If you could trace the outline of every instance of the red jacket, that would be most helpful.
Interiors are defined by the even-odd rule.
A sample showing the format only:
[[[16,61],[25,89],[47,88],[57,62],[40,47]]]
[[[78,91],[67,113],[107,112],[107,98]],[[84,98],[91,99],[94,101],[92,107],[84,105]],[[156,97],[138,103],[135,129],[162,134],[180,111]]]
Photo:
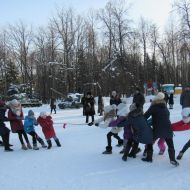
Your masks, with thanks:
[[[46,139],[49,139],[56,136],[53,126],[52,116],[51,118],[51,116],[47,116],[45,119],[41,117],[38,117],[37,121],[40,125],[42,128],[42,130]]]
[[[185,123],[181,120],[182,121],[179,121],[175,123],[171,124],[171,126],[173,131],[182,131],[189,130],[190,128],[190,123]]]
[[[21,109],[21,113],[19,117],[13,112],[11,111],[13,110],[9,109],[8,114],[8,119],[10,120],[10,124],[12,132],[15,133],[19,130],[23,130],[24,128],[22,120],[23,120],[23,113]]]

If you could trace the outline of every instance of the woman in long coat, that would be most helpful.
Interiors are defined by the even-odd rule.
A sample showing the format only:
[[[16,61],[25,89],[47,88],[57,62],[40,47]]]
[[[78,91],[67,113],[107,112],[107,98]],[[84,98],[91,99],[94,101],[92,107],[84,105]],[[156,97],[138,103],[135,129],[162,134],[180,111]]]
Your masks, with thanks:
[[[93,117],[92,118],[92,122],[88,124],[91,125],[94,123],[95,108],[94,107],[95,102],[94,98],[91,94],[91,92],[88,92],[86,97],[85,98],[84,104],[86,119],[86,123],[90,122],[89,121],[89,116]]]
[[[170,160],[170,163],[176,166],[180,165],[179,164],[175,159],[175,152],[173,140],[173,132],[171,128],[171,123],[169,118],[170,116],[169,111],[166,106],[166,103],[164,99],[165,95],[161,92],[159,92],[155,97],[151,105],[147,111],[144,115],[147,120],[150,116],[152,116],[153,132],[153,139],[156,140],[157,138],[161,138],[165,139],[166,143],[167,143],[169,156]],[[153,145],[152,144],[148,144],[147,147],[147,156],[146,158],[142,158],[142,160],[148,162],[152,162],[153,149]]]

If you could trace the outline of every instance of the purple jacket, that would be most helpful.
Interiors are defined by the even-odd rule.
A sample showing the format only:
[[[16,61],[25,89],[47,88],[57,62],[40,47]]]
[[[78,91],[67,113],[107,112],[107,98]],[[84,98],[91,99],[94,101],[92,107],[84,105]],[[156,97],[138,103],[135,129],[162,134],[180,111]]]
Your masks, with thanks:
[[[120,117],[119,117],[115,120],[114,120],[109,123],[109,127],[118,127],[116,126],[127,118],[123,116],[122,116]]]

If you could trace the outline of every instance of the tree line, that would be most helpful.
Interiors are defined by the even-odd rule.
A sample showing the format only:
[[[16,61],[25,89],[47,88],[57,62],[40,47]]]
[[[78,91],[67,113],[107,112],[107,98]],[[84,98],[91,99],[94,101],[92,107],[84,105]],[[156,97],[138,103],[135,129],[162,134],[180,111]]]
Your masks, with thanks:
[[[78,14],[71,8],[57,8],[55,15],[50,18],[46,27],[32,28],[32,26],[21,21],[1,28],[0,33],[0,90],[1,94],[6,94],[8,88],[11,83],[17,84],[20,83],[28,84],[30,91],[30,95],[34,92],[38,94],[44,102],[52,96],[57,97],[63,97],[69,92],[83,92],[89,90],[93,90],[95,94],[109,95],[112,90],[116,90],[123,94],[130,94],[137,85],[143,88],[144,82],[152,81],[160,83],[170,83],[186,85],[190,80],[190,17],[190,0],[179,0],[174,3],[172,11],[178,18],[177,22],[172,15],[165,31],[161,33],[155,24],[141,17],[138,24],[134,24],[130,16],[130,6],[127,0],[116,0],[107,2],[105,7],[98,10],[90,10],[88,14],[84,16]]]

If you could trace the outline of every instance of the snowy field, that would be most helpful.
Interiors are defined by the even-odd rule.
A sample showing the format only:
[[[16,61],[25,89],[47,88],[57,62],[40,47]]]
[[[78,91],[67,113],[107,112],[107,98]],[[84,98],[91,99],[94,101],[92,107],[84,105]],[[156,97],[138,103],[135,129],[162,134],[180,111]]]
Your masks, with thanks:
[[[10,142],[14,145],[14,152],[5,152],[0,146],[0,189],[3,190],[88,190],[161,190],[189,190],[190,172],[190,150],[185,153],[179,167],[175,167],[170,164],[167,151],[163,156],[158,155],[158,148],[156,143],[154,147],[153,163],[145,163],[141,161],[142,156],[142,152],[138,154],[136,159],[128,158],[127,162],[122,161],[120,153],[121,148],[116,147],[117,142],[113,140],[113,155],[103,155],[101,152],[105,150],[106,142],[106,135],[109,129],[102,129],[92,126],[82,125],[86,119],[82,114],[82,109],[71,109],[69,110],[57,110],[57,114],[51,114],[55,123],[61,123],[54,125],[58,137],[62,145],[62,148],[57,147],[53,141],[53,147],[49,150],[40,148],[40,150],[22,150],[18,139],[17,134],[11,134]],[[176,132],[174,138],[176,153],[177,154],[190,137],[190,131]],[[179,97],[175,97],[174,109],[170,111],[171,121],[174,122],[181,119],[181,107],[179,104]],[[49,105],[44,105],[39,108],[32,108],[37,117],[41,111],[50,112]],[[44,139],[40,126],[36,126],[36,130],[39,134]],[[149,107],[150,103],[147,97],[147,102],[145,105],[145,110]],[[63,130],[62,123],[68,123],[67,128]],[[25,115],[30,108],[23,108]],[[126,103],[130,104],[129,98]],[[109,99],[105,99],[107,104]],[[31,143],[32,139],[28,136]],[[140,145],[142,149],[144,145]],[[72,125],[74,124],[81,124],[79,125]]]

